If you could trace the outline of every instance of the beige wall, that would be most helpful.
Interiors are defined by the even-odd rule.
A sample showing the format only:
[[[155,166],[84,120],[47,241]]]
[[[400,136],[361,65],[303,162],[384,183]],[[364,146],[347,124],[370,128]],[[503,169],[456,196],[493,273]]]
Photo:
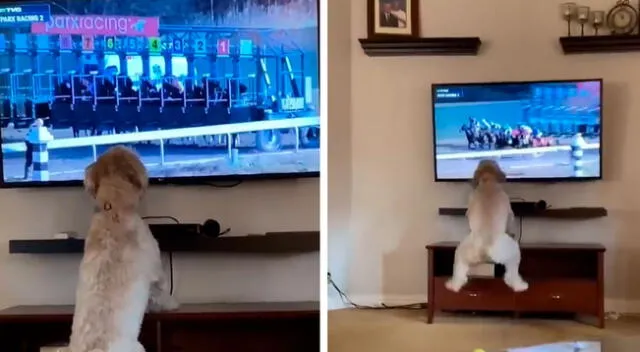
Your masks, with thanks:
[[[328,102],[329,106],[328,113],[329,144],[327,152],[329,156],[328,161],[328,181],[330,192],[328,199],[328,269],[336,283],[341,287],[345,287],[348,281],[348,271],[350,266],[349,255],[353,250],[349,219],[351,211],[351,100],[351,49],[353,42],[349,35],[350,31],[351,12],[349,7],[341,6],[345,0],[328,0],[329,13],[328,20]],[[329,308],[340,307],[340,299],[336,294],[335,290],[329,288]]]
[[[468,189],[466,185],[434,184],[433,177],[430,84],[434,82],[450,82],[561,79],[602,77],[605,81],[604,111],[605,181],[581,184],[516,185],[509,187],[511,194],[533,200],[545,199],[554,207],[579,206],[606,206],[611,216],[602,220],[568,222],[541,220],[526,220],[524,224],[524,241],[601,242],[607,246],[606,291],[608,309],[640,311],[640,284],[636,276],[640,267],[640,191],[636,180],[640,171],[637,132],[640,127],[640,54],[563,56],[557,38],[565,33],[565,25],[560,18],[559,1],[497,0],[439,0],[421,1],[423,36],[480,36],[485,42],[478,57],[427,57],[371,58],[364,55],[356,38],[366,37],[366,0],[351,0],[351,57],[350,64],[351,74],[351,171],[336,170],[338,163],[331,160],[330,176],[340,173],[346,182],[351,184],[350,196],[340,194],[350,205],[350,216],[341,226],[351,231],[329,235],[331,240],[342,235],[350,240],[352,249],[346,256],[350,261],[346,286],[353,298],[364,304],[425,301],[427,266],[424,244],[445,239],[457,240],[465,235],[466,225],[462,219],[438,217],[437,208],[443,206],[463,206]],[[598,0],[583,3],[607,10],[615,1]],[[335,177],[330,185],[330,193],[345,192],[345,187]],[[333,135],[329,135],[330,143],[337,143]],[[330,124],[339,118],[330,115]],[[342,159],[346,151],[336,154]]]
[[[18,304],[73,304],[80,255],[8,255],[8,239],[45,238],[58,231],[71,230],[83,232],[87,229],[91,207],[90,201],[80,188],[45,190],[0,190],[0,308]],[[235,234],[259,233],[288,230],[319,230],[319,190],[317,178],[294,181],[264,182],[249,182],[232,189],[215,189],[211,187],[153,187],[147,196],[144,213],[148,215],[172,215],[186,222],[201,222],[210,217],[218,219]],[[319,256],[317,252],[283,257],[228,254],[178,254],[174,255],[175,277],[175,293],[181,302],[288,301],[319,300],[318,287]]]

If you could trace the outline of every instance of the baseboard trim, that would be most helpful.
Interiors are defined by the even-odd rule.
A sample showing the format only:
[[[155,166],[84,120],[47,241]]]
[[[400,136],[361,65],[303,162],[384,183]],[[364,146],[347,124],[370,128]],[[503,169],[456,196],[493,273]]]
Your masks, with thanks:
[[[351,296],[351,300],[356,304],[364,306],[380,306],[383,304],[389,306],[407,305],[412,304],[425,303],[427,300],[425,295],[359,295]]]
[[[336,310],[341,309],[350,308],[350,306],[344,302],[343,302],[339,296],[340,295],[334,295],[330,294],[328,298],[327,305],[327,309],[330,310]]]
[[[427,300],[425,295],[355,295],[350,298],[354,303],[363,306],[380,306],[384,304],[388,306],[404,305],[420,303],[425,303]],[[636,314],[640,313],[640,300],[605,299],[605,311],[627,314]],[[336,309],[353,308],[349,305],[344,303],[337,296],[334,300],[330,296],[329,303],[329,309]]]
[[[632,300],[610,299],[605,299],[605,312],[612,312],[628,314],[635,314],[640,313],[640,300]]]

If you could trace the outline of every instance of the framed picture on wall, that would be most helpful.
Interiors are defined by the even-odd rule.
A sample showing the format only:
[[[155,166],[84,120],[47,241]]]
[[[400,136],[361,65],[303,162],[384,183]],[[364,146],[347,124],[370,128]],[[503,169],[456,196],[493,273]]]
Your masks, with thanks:
[[[408,36],[415,37],[419,36],[419,0],[368,0],[367,12],[368,12],[368,38],[387,36]]]

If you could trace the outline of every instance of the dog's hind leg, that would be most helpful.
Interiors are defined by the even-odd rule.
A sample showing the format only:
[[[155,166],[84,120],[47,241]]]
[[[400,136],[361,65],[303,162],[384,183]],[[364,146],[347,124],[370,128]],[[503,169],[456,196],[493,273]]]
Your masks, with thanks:
[[[145,348],[140,342],[135,340],[132,341],[128,340],[120,339],[110,345],[108,352],[146,352]],[[101,352],[103,351],[98,351]]]
[[[134,351],[137,352],[146,352],[145,348],[144,347],[141,343],[137,342],[136,341],[136,345],[134,347]]]
[[[511,237],[505,233],[496,238],[495,243],[488,249],[488,254],[493,261],[505,266],[504,282],[516,292],[521,292],[528,289],[528,284],[524,281],[519,273],[519,267],[521,259],[520,249],[517,242]]]
[[[458,246],[455,251],[453,273],[453,277],[445,283],[445,287],[452,291],[457,292],[468,282],[468,274],[470,267],[469,256],[473,254],[474,249],[471,237],[469,236],[462,241]]]

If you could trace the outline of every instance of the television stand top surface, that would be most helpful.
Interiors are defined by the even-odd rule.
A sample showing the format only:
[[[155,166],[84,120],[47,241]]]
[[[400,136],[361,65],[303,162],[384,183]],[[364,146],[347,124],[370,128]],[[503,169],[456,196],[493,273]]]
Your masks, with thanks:
[[[518,209],[514,210],[515,216],[519,217],[536,218],[561,219],[568,220],[583,220],[600,218],[608,216],[608,211],[603,207],[571,207],[567,208],[549,208],[541,210],[524,210]],[[448,216],[466,216],[467,208],[442,207],[438,209],[439,215]]]
[[[604,252],[606,249],[603,244],[591,243],[575,243],[535,242],[526,243],[520,243],[520,247],[524,250],[569,250],[574,251],[579,250]],[[430,244],[426,246],[426,249],[454,249],[458,246],[459,242],[453,241],[444,241]]]
[[[153,320],[178,320],[227,319],[231,318],[240,319],[258,319],[303,318],[319,315],[320,310],[318,301],[302,301],[300,302],[249,302],[227,303],[200,303],[182,304],[177,310],[157,313],[148,313],[146,318]],[[74,309],[73,305],[19,305],[0,310],[0,323],[19,322],[25,322],[64,321],[72,319]]]

